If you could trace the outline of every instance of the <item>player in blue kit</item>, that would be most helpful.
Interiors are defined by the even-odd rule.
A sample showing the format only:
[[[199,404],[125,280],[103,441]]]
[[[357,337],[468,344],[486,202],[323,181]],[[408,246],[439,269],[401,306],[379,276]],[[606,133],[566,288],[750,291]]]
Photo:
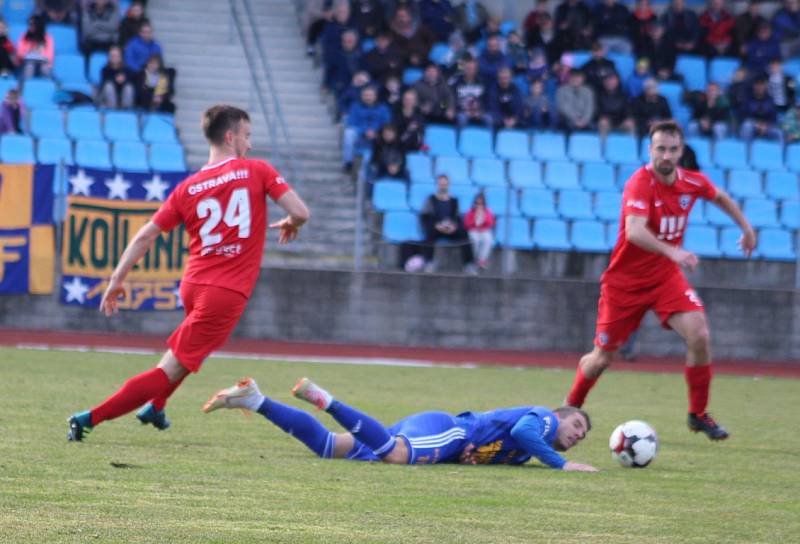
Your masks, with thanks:
[[[206,413],[221,408],[238,408],[258,412],[286,432],[293,435],[321,458],[342,458],[364,461],[380,461],[396,464],[420,464],[451,463],[520,465],[534,457],[549,467],[569,471],[596,472],[595,467],[565,460],[558,452],[570,449],[583,439],[592,426],[589,417],[583,410],[572,407],[562,407],[553,411],[540,405],[494,410],[480,413],[466,412],[455,416],[442,412],[423,412],[406,417],[387,429],[373,418],[337,400],[330,393],[303,377],[292,390],[295,397],[306,401],[327,412],[349,433],[332,433],[308,413],[263,396],[253,378],[246,378],[233,386],[219,391],[202,407]]]

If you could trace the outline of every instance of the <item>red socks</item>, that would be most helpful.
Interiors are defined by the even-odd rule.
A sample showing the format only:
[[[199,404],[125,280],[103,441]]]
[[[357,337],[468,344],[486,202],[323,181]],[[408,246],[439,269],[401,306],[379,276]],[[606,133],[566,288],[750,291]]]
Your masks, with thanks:
[[[170,386],[169,380],[165,372],[160,368],[156,367],[128,379],[119,390],[91,411],[91,424],[94,426],[104,421],[116,418],[130,412],[151,399],[161,396]]]
[[[709,392],[712,375],[711,365],[693,366],[685,366],[685,377],[688,388],[689,406],[689,413],[697,415],[701,415],[705,413],[708,402]]]
[[[155,410],[159,411],[163,410],[166,404],[168,399],[181,384],[184,380],[189,374],[188,373],[174,383],[169,385],[167,389],[161,394],[157,397],[152,399],[151,402]]]
[[[585,376],[580,366],[578,366],[574,382],[570,391],[566,399],[566,404],[572,406],[580,408],[583,404],[587,395],[598,380],[599,376],[591,379]]]

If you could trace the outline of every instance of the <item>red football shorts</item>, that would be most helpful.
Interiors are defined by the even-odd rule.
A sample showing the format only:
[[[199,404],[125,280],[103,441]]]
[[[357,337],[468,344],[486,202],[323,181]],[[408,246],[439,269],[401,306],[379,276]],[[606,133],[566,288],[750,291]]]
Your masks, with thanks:
[[[601,294],[599,300],[594,344],[606,351],[614,351],[620,348],[634,331],[639,327],[641,321],[648,310],[653,309],[661,320],[663,328],[670,329],[667,321],[673,314],[683,312],[704,311],[702,301],[683,275],[679,272],[660,285],[647,290],[631,292],[601,284]]]
[[[180,293],[185,310],[185,318],[169,338],[167,342],[170,348],[182,366],[192,372],[197,372],[208,355],[224,344],[238,322],[247,302],[247,298],[242,294],[232,290],[211,285],[205,285],[181,282]]]

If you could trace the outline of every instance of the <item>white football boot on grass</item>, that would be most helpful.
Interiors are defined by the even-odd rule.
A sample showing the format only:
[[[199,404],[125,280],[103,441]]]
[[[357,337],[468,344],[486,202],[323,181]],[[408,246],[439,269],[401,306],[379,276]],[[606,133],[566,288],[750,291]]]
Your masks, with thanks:
[[[247,410],[256,411],[264,401],[264,397],[259,390],[255,380],[248,377],[242,379],[234,386],[220,390],[210,399],[204,404],[202,410],[206,413],[222,408],[238,408]]]
[[[314,405],[320,410],[327,410],[334,399],[330,393],[318,386],[309,379],[304,377],[299,380],[292,390],[292,394],[297,398],[308,402]]]

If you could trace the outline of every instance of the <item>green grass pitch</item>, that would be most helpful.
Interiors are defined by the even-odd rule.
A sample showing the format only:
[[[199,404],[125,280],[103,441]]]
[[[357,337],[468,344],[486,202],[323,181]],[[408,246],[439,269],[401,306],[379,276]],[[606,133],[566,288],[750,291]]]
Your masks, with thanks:
[[[203,414],[199,408],[210,395],[246,374],[255,377],[266,395],[305,408],[288,394],[297,377],[308,375],[342,399],[388,423],[413,412],[434,408],[454,412],[531,404],[558,405],[571,382],[572,372],[532,369],[486,368],[412,368],[211,359],[177,391],[166,410],[174,425],[164,433],[140,425],[132,414],[97,427],[84,443],[66,443],[66,416],[103,400],[130,375],[152,366],[155,356],[0,349],[0,543],[110,542],[129,543],[284,542],[295,543],[529,543],[533,542],[668,543],[800,543],[800,442],[798,418],[800,381],[717,376],[712,391],[712,411],[733,433],[727,443],[711,443],[705,437],[689,433],[685,425],[685,389],[682,374],[641,374],[612,369],[594,389],[586,407],[593,416],[594,431],[566,457],[600,467],[598,474],[565,473],[536,466],[400,466],[321,460],[257,414],[245,419],[238,410]],[[656,462],[645,470],[623,469],[609,458],[608,437],[615,425],[629,419],[646,419],[660,432],[661,448]],[[327,415],[317,414],[330,428],[339,430]]]

